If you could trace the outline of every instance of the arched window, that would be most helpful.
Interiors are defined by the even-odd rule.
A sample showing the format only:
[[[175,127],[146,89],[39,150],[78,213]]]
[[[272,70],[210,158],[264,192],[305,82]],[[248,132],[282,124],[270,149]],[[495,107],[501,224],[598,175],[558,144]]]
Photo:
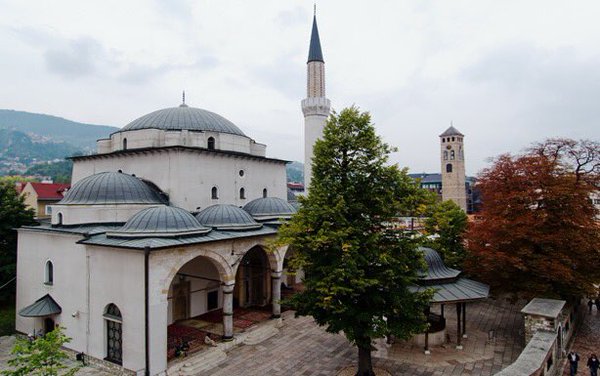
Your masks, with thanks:
[[[214,199],[218,199],[218,188],[216,187],[212,187],[211,192],[211,198]]]
[[[455,152],[456,151],[452,150],[450,152],[450,160],[454,160],[455,158]]]
[[[454,142],[455,141],[455,137],[452,137],[452,141]]]
[[[57,223],[58,225],[62,225],[63,223],[63,215],[62,213],[58,213],[57,218]]]
[[[448,152],[446,151],[444,151],[443,155],[443,159],[446,160],[448,160]]]
[[[45,268],[45,284],[48,285],[53,285],[53,264],[49,259],[46,263]]]
[[[116,305],[111,303],[105,309],[104,317],[106,324],[106,341],[107,355],[105,359],[114,363],[122,364],[122,316],[120,310]]]
[[[266,198],[268,193],[267,188],[264,188],[263,191],[263,198]]]
[[[448,173],[452,173],[452,164],[448,163],[446,166],[446,172]]]
[[[127,150],[127,138],[124,138],[122,142],[123,150]]]
[[[463,160],[464,158],[463,149],[462,151],[462,147],[463,146],[459,147],[459,160]]]
[[[209,137],[207,141],[207,148],[210,150],[214,150],[215,148],[215,139],[213,137]]]
[[[240,188],[239,194],[239,198],[242,199],[246,199],[245,192],[245,188]]]

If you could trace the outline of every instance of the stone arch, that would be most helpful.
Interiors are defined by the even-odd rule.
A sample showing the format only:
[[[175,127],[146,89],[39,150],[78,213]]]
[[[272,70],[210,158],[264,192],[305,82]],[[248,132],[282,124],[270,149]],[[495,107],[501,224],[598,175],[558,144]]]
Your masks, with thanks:
[[[283,258],[278,249],[270,251],[266,244],[259,242],[253,242],[242,252],[238,253],[239,259],[235,263],[232,270],[234,276],[237,274],[239,266],[244,255],[254,248],[261,248],[265,254],[268,260],[270,268],[272,272],[277,271],[281,271],[281,267],[283,264]]]

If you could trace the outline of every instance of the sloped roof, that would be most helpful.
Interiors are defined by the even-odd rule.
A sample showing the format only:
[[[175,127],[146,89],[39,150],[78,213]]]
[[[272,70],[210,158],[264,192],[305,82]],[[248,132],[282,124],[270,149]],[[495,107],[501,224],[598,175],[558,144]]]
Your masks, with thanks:
[[[313,19],[313,23],[312,28],[310,44],[308,58],[308,62],[315,61],[324,62],[322,52],[319,35],[317,25],[316,14]]]
[[[19,311],[19,315],[25,317],[42,317],[59,314],[62,312],[62,308],[58,304],[49,294],[45,295],[32,304],[24,308]]]
[[[64,197],[63,193],[70,188],[71,184],[52,183],[48,183],[30,182],[30,184],[37,194],[39,200],[60,200]]]
[[[452,126],[450,126],[446,131],[439,135],[441,136],[438,137],[453,136],[464,136],[463,134],[454,127]]]
[[[438,252],[430,248],[420,247],[428,267],[427,271],[422,272],[417,285],[410,287],[410,291],[417,292],[423,291],[430,289],[434,289],[434,295],[432,299],[432,303],[448,303],[470,301],[485,299],[489,296],[489,286],[485,284],[465,278],[460,276],[461,271],[446,266]]]

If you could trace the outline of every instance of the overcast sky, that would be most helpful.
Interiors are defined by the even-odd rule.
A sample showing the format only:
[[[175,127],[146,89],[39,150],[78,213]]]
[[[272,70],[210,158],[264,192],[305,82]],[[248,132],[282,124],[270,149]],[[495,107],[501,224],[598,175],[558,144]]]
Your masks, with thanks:
[[[326,67],[327,94],[336,110],[355,104],[371,113],[377,129],[386,142],[400,149],[391,158],[414,172],[439,172],[439,135],[452,123],[464,134],[468,174],[474,174],[487,165],[489,158],[504,152],[518,152],[531,143],[549,137],[600,138],[600,1],[519,1],[327,0],[318,2],[317,16]],[[297,0],[123,1],[0,1],[0,108],[46,113],[82,122],[121,126],[153,110],[180,105],[182,89],[186,91],[188,104],[216,112],[237,124],[248,136],[268,145],[267,155],[290,160],[303,160],[301,99],[305,96],[306,62],[314,2]]]

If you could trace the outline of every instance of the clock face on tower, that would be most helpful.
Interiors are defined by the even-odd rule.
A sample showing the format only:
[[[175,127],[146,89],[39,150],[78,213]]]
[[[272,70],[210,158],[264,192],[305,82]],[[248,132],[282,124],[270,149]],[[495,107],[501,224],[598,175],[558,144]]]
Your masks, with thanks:
[[[450,150],[451,149],[451,145],[447,145],[446,148],[446,149]]]

